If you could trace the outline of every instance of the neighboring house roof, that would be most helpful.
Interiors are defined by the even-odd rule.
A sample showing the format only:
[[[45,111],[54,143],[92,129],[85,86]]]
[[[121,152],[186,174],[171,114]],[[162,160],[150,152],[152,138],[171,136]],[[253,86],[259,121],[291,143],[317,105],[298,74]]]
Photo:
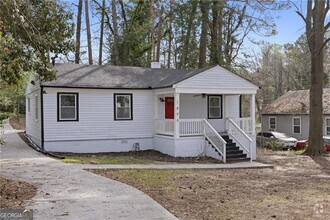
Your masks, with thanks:
[[[295,91],[289,91],[271,103],[262,108],[261,113],[262,114],[309,114],[310,105],[309,104],[309,90],[299,90]],[[330,114],[330,88],[324,88],[323,91],[323,113],[326,114]]]
[[[134,89],[153,89],[170,87],[182,81],[214,67],[215,66],[194,70],[170,69],[157,69],[137,67],[117,66],[103,65],[105,66],[95,65],[71,64],[68,63],[64,64],[56,64],[54,68],[57,70],[57,75],[55,80],[48,82],[42,82],[41,86],[50,87],[58,87],[81,88],[119,88]],[[221,67],[220,68],[225,69]]]
[[[103,65],[105,66],[95,65],[71,64],[65,63],[67,64],[56,64],[54,68],[57,70],[57,75],[55,80],[48,82],[43,82],[42,85],[48,87],[69,87],[114,88],[128,88],[133,89],[162,88],[169,87],[208,69],[215,66],[196,70],[166,69],[156,69],[137,67],[117,66]]]

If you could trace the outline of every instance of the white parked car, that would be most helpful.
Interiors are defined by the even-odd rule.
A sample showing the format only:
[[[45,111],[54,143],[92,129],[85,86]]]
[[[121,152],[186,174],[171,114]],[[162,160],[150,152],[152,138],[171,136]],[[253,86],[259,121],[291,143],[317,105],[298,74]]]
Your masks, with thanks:
[[[284,133],[277,132],[273,131],[267,131],[263,132],[259,132],[257,135],[257,146],[261,146],[263,147],[267,145],[268,143],[278,141],[282,143],[283,143],[283,149],[293,149],[295,146],[298,140],[296,138],[290,137]]]

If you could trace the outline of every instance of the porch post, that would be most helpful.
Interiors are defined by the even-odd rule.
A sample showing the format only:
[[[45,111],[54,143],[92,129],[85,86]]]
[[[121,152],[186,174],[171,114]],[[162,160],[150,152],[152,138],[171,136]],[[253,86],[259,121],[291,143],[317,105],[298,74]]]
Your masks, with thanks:
[[[180,126],[179,121],[180,117],[179,119],[180,111],[180,93],[174,93],[174,136],[175,138],[179,138],[180,136],[180,132],[179,130]]]
[[[251,124],[252,130],[252,135],[256,134],[255,133],[255,94],[251,94],[250,99],[250,114],[251,120],[252,126]]]

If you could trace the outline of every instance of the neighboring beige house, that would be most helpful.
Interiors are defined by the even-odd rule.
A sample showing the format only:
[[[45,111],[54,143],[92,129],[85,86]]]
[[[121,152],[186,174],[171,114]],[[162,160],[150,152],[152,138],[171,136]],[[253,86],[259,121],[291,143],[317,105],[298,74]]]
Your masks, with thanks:
[[[299,90],[297,91],[289,91],[271,103],[267,105],[261,110],[262,130],[265,131],[273,130],[285,133],[290,136],[299,139],[297,140],[307,139],[309,131],[309,90]],[[330,135],[330,88],[323,88],[323,107],[324,127],[323,131],[324,135]]]

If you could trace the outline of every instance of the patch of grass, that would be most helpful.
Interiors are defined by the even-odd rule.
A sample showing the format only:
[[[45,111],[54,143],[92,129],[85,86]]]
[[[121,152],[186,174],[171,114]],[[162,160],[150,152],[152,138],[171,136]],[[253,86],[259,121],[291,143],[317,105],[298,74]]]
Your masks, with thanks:
[[[139,158],[127,156],[123,156],[117,157],[108,155],[104,155],[98,156],[99,155],[94,155],[92,156],[65,156],[65,159],[62,159],[63,162],[68,163],[72,163],[91,164],[114,164],[118,165],[127,164],[149,164],[153,163],[153,161],[148,159]]]
[[[176,190],[177,188],[174,181],[178,176],[182,176],[182,170],[157,170],[153,169],[145,170],[133,169],[128,170],[91,170],[91,172],[116,180],[132,185],[135,187],[146,190],[152,190],[161,188],[163,190]]]
[[[287,151],[295,155],[302,155],[303,154],[305,150],[304,149],[302,150],[294,150],[290,149]]]

